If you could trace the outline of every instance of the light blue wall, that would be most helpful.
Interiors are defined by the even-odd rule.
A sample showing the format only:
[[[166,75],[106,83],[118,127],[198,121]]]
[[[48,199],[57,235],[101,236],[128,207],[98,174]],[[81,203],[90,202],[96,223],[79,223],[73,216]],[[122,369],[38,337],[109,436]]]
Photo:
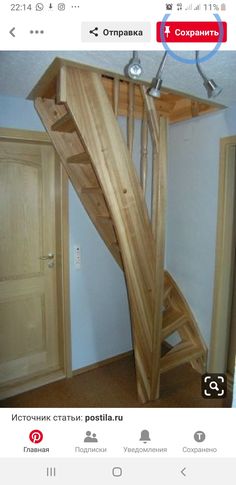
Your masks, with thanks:
[[[168,208],[167,227],[167,247],[166,262],[167,268],[176,279],[191,307],[196,317],[208,346],[210,341],[213,294],[217,211],[218,187],[219,149],[220,138],[228,136],[236,135],[236,104],[229,109],[216,113],[173,125],[170,127],[169,140]]]
[[[69,195],[70,261],[70,287],[72,339],[73,370],[127,351],[132,348],[129,313],[125,282],[123,274],[106,248],[89,219],[71,185],[70,184]],[[3,127],[23,129],[40,130],[44,129],[38,116],[34,109],[32,102],[16,97],[0,97],[0,126]],[[78,244],[81,248],[81,270],[75,269],[73,262],[73,247]]]
[[[32,102],[21,98],[15,97],[8,97],[0,96],[0,126],[3,127],[23,129],[44,131],[44,128],[35,110]]]
[[[70,187],[70,249],[71,258],[70,262],[71,282],[71,309],[73,338],[72,342],[73,364],[74,368],[79,368],[129,350],[131,349],[129,314],[126,290],[123,273],[116,263],[92,224],[72,187]],[[73,247],[79,244],[81,249],[81,270],[75,270],[73,263]]]

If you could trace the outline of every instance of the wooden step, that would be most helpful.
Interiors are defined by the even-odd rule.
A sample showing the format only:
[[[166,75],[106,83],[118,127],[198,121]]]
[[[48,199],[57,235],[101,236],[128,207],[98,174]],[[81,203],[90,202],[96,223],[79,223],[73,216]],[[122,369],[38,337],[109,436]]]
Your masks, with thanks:
[[[99,193],[103,193],[101,187],[97,186],[93,186],[89,187],[83,187],[81,188],[81,192],[82,194],[86,194],[95,193],[93,194]]]
[[[67,113],[59,119],[51,126],[51,130],[54,131],[69,133],[71,133],[75,131],[75,125],[73,120],[72,119],[70,114],[68,113]]]
[[[190,362],[194,359],[197,359],[202,356],[202,349],[195,347],[188,342],[182,342],[177,345],[171,350],[164,355],[161,359],[161,373],[166,372],[176,367],[185,363]]]
[[[96,219],[103,224],[108,224],[113,225],[113,222],[110,216],[108,215],[98,215],[97,214]]]
[[[163,316],[162,336],[162,340],[166,339],[166,338],[177,330],[181,325],[187,321],[187,317],[182,313],[171,307],[170,307],[164,311]]]
[[[165,303],[165,300],[169,297],[171,293],[172,288],[169,284],[169,286],[167,286],[164,288],[164,292],[163,299]]]
[[[78,154],[68,157],[67,161],[68,163],[83,164],[90,164],[91,162],[89,155],[85,152],[82,153]]]

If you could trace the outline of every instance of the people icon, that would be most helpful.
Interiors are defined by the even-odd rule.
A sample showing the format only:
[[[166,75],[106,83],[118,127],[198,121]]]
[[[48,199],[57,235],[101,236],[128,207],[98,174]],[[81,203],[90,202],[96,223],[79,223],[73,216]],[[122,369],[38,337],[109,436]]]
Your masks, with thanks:
[[[85,436],[84,442],[98,442],[98,440],[95,433],[93,433],[93,434],[89,431],[86,432],[86,438]]]

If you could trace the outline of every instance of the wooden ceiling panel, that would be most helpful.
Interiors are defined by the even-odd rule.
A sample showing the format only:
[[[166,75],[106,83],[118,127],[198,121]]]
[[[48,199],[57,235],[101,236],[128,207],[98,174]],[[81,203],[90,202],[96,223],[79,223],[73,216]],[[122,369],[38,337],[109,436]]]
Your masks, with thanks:
[[[134,117],[137,119],[143,119],[143,98],[140,89],[141,84],[147,86],[147,90],[150,86],[150,83],[137,80],[133,81],[123,76],[114,73],[78,63],[58,58],[57,57],[37,84],[30,94],[28,98],[33,99],[40,97],[51,99],[57,99],[57,86],[56,79],[59,71],[63,66],[68,67],[75,67],[89,71],[93,71],[100,74],[102,77],[103,84],[113,107],[114,107],[114,85],[119,79],[119,93],[118,116],[128,116],[129,96],[129,85],[134,82],[135,86],[134,93]],[[175,123],[218,110],[225,106],[215,103],[196,98],[184,93],[176,92],[168,88],[163,88],[160,98],[156,99],[155,103],[160,114],[168,118],[170,123]]]

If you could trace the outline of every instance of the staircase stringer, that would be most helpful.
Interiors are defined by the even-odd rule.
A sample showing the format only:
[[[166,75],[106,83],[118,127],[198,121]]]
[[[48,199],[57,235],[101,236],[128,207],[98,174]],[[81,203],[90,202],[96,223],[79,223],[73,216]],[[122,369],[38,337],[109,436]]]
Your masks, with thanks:
[[[67,74],[66,92],[67,106],[76,125],[82,141],[90,157],[109,207],[115,227],[121,252],[130,303],[138,390],[140,400],[144,402],[152,398],[151,389],[153,378],[152,358],[154,350],[152,342],[153,337],[154,299],[154,242],[147,210],[142,191],[131,156],[126,145],[100,77],[97,73],[75,69],[68,69]],[[155,348],[155,353],[160,354],[160,342]],[[157,370],[160,375],[160,369]]]
[[[160,345],[162,332],[162,313],[164,289],[164,266],[165,244],[165,230],[166,208],[167,178],[167,119],[158,115],[153,98],[147,95],[147,91],[145,86],[141,86],[141,91],[143,96],[144,104],[147,114],[149,127],[153,145],[153,188],[152,195],[153,199],[152,204],[152,223],[155,246],[155,263],[154,284],[155,298],[152,346],[153,344],[153,358],[152,367],[157,371],[153,373],[152,390],[152,399],[156,399],[159,397],[160,373],[158,370],[161,366],[160,361],[161,357],[159,352],[154,351]]]

